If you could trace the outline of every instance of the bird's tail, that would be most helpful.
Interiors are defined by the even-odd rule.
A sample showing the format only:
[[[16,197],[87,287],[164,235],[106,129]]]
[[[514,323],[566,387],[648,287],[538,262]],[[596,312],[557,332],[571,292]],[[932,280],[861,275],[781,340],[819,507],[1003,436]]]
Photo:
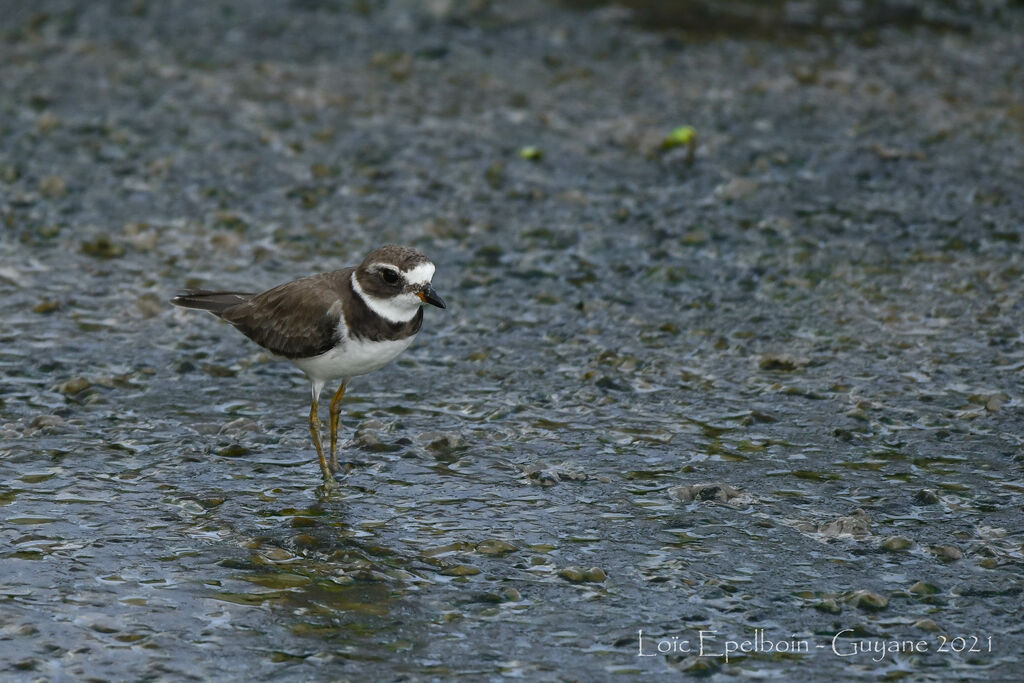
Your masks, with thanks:
[[[254,293],[231,292],[220,292],[204,290],[184,290],[169,301],[173,304],[182,307],[209,311],[220,317],[225,310],[244,302],[254,296]]]

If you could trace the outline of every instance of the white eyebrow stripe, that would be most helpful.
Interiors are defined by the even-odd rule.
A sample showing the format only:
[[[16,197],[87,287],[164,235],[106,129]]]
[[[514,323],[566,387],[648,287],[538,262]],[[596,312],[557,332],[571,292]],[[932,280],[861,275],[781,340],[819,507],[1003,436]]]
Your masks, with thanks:
[[[418,265],[405,273],[406,280],[411,284],[426,284],[430,282],[435,271],[435,265],[429,262],[425,262]]]

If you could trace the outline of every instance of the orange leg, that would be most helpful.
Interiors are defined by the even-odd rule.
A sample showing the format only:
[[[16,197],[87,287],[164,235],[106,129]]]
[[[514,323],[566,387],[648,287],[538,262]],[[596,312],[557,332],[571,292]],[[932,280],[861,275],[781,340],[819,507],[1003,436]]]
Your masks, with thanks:
[[[309,419],[309,423],[312,439],[317,452],[320,466],[323,474],[325,487],[334,489],[337,485],[331,472],[324,454],[320,436],[319,403],[317,398],[313,398]]]
[[[340,470],[337,459],[337,445],[339,428],[341,405],[341,401],[345,392],[346,383],[342,381],[330,404],[330,459],[328,465],[330,471],[335,473]]]

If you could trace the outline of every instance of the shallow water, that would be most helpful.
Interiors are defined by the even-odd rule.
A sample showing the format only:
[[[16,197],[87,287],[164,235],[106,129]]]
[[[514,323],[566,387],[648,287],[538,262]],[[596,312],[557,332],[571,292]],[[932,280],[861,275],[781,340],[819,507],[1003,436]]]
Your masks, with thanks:
[[[970,32],[872,26],[872,33],[698,41],[633,26],[618,10],[575,11],[550,4],[392,3],[376,8],[327,3],[236,5],[56,3],[18,12],[5,24],[1,76],[0,411],[0,673],[12,680],[271,678],[625,680],[674,675],[1012,680],[1020,670],[1022,289],[1021,8],[966,19]],[[212,318],[164,303],[182,285],[253,289],[356,262],[370,247],[389,241],[418,245],[439,264],[434,283],[450,310],[428,310],[422,335],[394,366],[354,382],[344,401],[342,458],[354,463],[340,494],[324,498],[305,421],[309,389],[303,378]],[[666,133],[685,123],[699,131],[695,153],[660,146]],[[924,651],[853,651],[923,640]]]

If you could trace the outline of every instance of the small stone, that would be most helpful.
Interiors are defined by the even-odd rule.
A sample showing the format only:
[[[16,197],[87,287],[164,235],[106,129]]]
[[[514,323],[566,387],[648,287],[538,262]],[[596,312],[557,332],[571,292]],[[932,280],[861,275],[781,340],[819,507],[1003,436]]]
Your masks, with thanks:
[[[61,427],[65,424],[65,419],[57,415],[41,415],[36,417],[31,421],[30,426],[35,429],[41,429]]]
[[[542,486],[553,486],[559,483],[561,480],[557,472],[551,469],[531,468],[526,473],[529,479],[532,483],[536,483]]]
[[[406,53],[396,55],[391,64],[389,70],[389,74],[392,79],[398,81],[403,81],[410,75],[414,64],[412,56]]]
[[[461,440],[457,434],[448,432],[431,431],[422,433],[418,436],[418,441],[422,443],[426,443],[426,448],[431,451],[444,454],[450,453],[460,446]]]
[[[818,527],[818,533],[831,538],[835,538],[843,536],[853,536],[855,537],[869,535],[870,531],[871,520],[863,510],[857,509],[850,515],[840,517],[832,521]]]
[[[473,599],[474,602],[489,603],[499,604],[509,602],[518,602],[522,599],[520,594],[515,588],[506,588],[498,592],[487,592],[474,594]]]
[[[883,540],[880,544],[880,548],[887,552],[899,552],[904,551],[910,548],[914,545],[914,541],[902,536],[892,536]]]
[[[353,442],[357,447],[368,450],[377,450],[383,445],[382,441],[374,429],[364,425],[357,429],[353,437]]]
[[[272,562],[282,562],[289,561],[295,558],[294,554],[283,548],[277,547],[269,547],[261,552],[262,557]]]
[[[915,595],[923,596],[936,594],[940,592],[940,590],[937,586],[921,581],[917,581],[908,588],[908,592],[909,592]]]
[[[940,628],[937,623],[930,619],[926,618],[921,618],[914,622],[913,626],[918,629],[930,632],[938,632]]]
[[[162,233],[145,222],[127,222],[122,229],[122,235],[124,240],[140,251],[150,251],[154,249],[160,241]]]
[[[220,448],[215,452],[222,457],[238,457],[243,456],[249,453],[250,449],[243,445],[236,442]]]
[[[843,414],[852,419],[857,420],[863,422],[869,422],[871,418],[869,414],[862,408],[857,407],[850,410]]]
[[[481,573],[480,569],[474,566],[465,564],[457,564],[445,568],[440,572],[444,575],[449,576],[473,576]]]
[[[307,533],[301,533],[296,535],[292,539],[296,546],[307,549],[311,549],[319,547],[324,544],[315,537]]]
[[[69,396],[78,394],[87,389],[91,386],[91,382],[84,378],[79,377],[68,380],[62,384],[60,386],[59,390],[64,394]]]
[[[90,241],[83,241],[81,245],[81,252],[85,254],[93,257],[105,259],[118,258],[124,255],[125,251],[124,246],[114,243],[108,235],[102,234]]]
[[[751,195],[757,190],[759,186],[758,182],[750,179],[737,177],[716,187],[714,191],[715,198],[721,201],[730,201],[741,200]]]
[[[39,133],[48,133],[54,130],[60,126],[61,122],[60,118],[54,114],[49,112],[45,112],[40,115],[36,122],[36,128]]]
[[[21,174],[18,168],[12,164],[0,164],[0,181],[9,184],[16,182],[20,178]]]
[[[723,482],[717,482],[673,487],[668,490],[669,497],[680,502],[707,501],[715,501],[725,503],[741,495],[740,491]]]
[[[497,556],[504,555],[518,550],[517,547],[499,539],[488,539],[483,541],[476,546],[476,551],[484,555]]]
[[[852,605],[866,611],[878,611],[886,608],[888,604],[887,598],[879,594],[865,590],[859,590],[854,592],[845,600]]]
[[[691,148],[696,145],[696,140],[697,136],[694,128],[690,126],[681,126],[674,129],[663,138],[661,144],[661,149],[670,149],[676,147],[686,146]]]
[[[828,598],[821,600],[814,605],[814,609],[826,613],[833,614],[837,614],[841,612],[841,605],[834,599]]]
[[[67,188],[66,181],[59,176],[49,176],[42,178],[39,182],[39,189],[40,193],[49,198],[60,198],[67,194]]]
[[[499,190],[503,185],[505,181],[505,166],[503,162],[497,161],[488,166],[484,173],[484,177],[487,183],[492,190]]]
[[[948,544],[943,544],[930,547],[931,552],[942,562],[951,562],[959,560],[963,558],[963,552],[956,546]]]
[[[108,634],[122,631],[125,627],[122,621],[116,618],[104,614],[94,613],[86,613],[80,615],[74,619],[75,625],[85,627],[100,633]]]
[[[787,354],[781,354],[769,353],[762,355],[759,361],[759,366],[761,370],[791,372],[799,369],[809,364],[809,359],[801,358]]]
[[[578,567],[571,566],[558,570],[558,576],[572,583],[581,583],[586,580],[584,572]]]
[[[989,397],[985,404],[985,407],[988,412],[997,412],[1009,398],[1004,394],[996,394]]]
[[[43,314],[52,313],[60,308],[60,302],[55,300],[44,299],[31,309],[36,313]]]
[[[542,149],[536,146],[524,146],[518,150],[518,156],[523,159],[529,161],[539,161],[543,159],[544,153]]]
[[[606,390],[627,392],[632,391],[632,387],[627,382],[619,380],[609,375],[604,375],[595,382],[596,386]]]
[[[152,318],[158,316],[166,310],[166,302],[160,297],[152,293],[145,293],[136,298],[136,308],[144,318]]]
[[[914,499],[914,503],[918,505],[931,505],[940,502],[940,498],[934,490],[928,489],[922,489],[915,494]]]
[[[310,171],[313,178],[320,179],[336,176],[340,174],[340,170],[337,166],[333,166],[321,163],[313,163],[310,168]]]
[[[607,579],[606,574],[600,567],[593,567],[583,572],[583,580],[589,582],[598,583],[602,583]]]
[[[204,513],[205,509],[197,502],[193,500],[182,500],[179,504],[180,509],[184,512],[190,515],[198,515]]]

